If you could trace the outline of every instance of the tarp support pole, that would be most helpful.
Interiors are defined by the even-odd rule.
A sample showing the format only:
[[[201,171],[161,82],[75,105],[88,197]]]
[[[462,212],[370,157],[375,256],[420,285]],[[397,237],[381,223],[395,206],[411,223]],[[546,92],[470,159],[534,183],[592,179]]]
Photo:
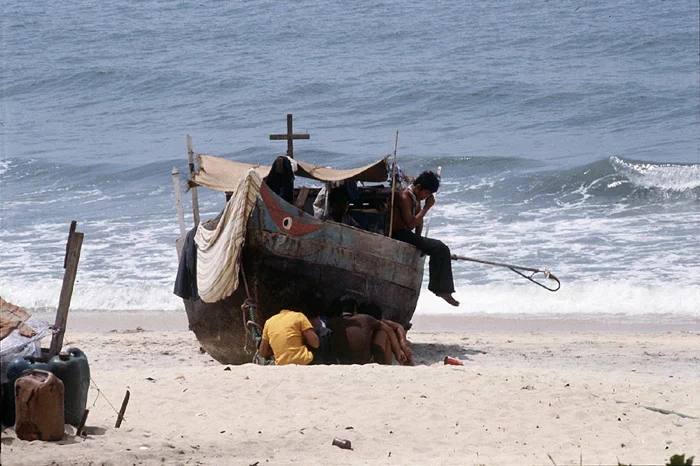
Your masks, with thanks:
[[[195,173],[195,167],[194,154],[191,135],[187,133],[187,144],[189,167],[190,175],[190,179],[192,179]],[[192,194],[192,204],[194,220],[195,228],[199,225],[200,221],[198,199],[197,190],[196,186],[191,188]]]
[[[174,191],[176,202],[177,213],[180,232],[180,236],[184,236],[186,233],[184,215],[181,193],[180,187],[179,172],[177,168],[173,167],[172,171]]]

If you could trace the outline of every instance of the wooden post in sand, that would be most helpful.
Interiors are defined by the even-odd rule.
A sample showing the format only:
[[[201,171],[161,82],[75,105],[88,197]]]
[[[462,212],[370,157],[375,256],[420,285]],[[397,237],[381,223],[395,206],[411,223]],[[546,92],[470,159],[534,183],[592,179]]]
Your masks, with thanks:
[[[79,425],[76,431],[75,437],[80,437],[83,433],[85,426],[89,413],[89,409],[85,409]]]
[[[117,420],[115,424],[115,428],[119,428],[124,418],[124,416],[129,400],[130,396],[130,392],[131,391],[127,390],[120,409]]]
[[[67,323],[67,317],[70,306],[80,255],[84,234],[75,231],[77,223],[72,221],[67,244],[67,251],[65,259],[65,269],[63,282],[54,327],[59,330],[52,337],[49,353],[49,359],[59,353],[63,344],[64,335]]]
[[[194,154],[191,135],[187,133],[187,143],[188,157],[190,176],[191,180],[195,172],[195,167]],[[191,187],[192,195],[192,204],[194,220],[195,228],[199,225],[200,221],[198,200],[197,187]]]

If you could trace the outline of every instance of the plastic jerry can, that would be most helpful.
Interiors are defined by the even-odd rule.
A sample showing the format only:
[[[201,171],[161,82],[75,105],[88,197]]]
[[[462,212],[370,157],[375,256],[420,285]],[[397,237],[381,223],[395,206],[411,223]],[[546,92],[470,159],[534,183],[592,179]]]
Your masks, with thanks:
[[[48,366],[49,371],[56,375],[63,383],[65,396],[64,400],[65,414],[65,422],[77,426],[80,424],[84,411],[86,407],[90,382],[90,374],[89,367],[86,355],[79,348],[70,348],[67,352],[63,352],[51,359]]]
[[[12,426],[15,422],[15,394],[14,387],[15,381],[21,377],[25,371],[30,371],[36,369],[45,370],[49,370],[49,364],[42,359],[31,356],[17,357],[8,364],[7,374],[8,382],[3,387],[2,412],[2,423],[7,426]]]
[[[33,370],[30,374],[20,377],[15,383],[16,416],[15,431],[18,439],[31,441],[36,440],[52,441],[64,439],[64,387],[62,382],[53,374],[47,371],[39,370]]]

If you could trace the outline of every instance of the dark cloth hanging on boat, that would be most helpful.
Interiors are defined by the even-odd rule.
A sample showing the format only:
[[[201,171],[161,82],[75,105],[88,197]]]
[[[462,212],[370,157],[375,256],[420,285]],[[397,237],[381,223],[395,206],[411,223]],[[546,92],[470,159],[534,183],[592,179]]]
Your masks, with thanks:
[[[264,181],[270,189],[281,197],[287,202],[291,204],[293,203],[294,188],[294,172],[290,160],[286,157],[281,156],[276,159]]]
[[[360,194],[358,186],[356,181],[352,180],[345,180],[344,182],[349,202],[357,202],[360,198]]]
[[[199,300],[197,281],[197,248],[194,239],[198,227],[193,227],[187,234],[184,242],[175,282],[174,290],[174,294],[184,299]]]
[[[435,239],[423,237],[410,230],[394,230],[391,238],[411,244],[430,257],[429,268],[429,284],[428,289],[436,294],[452,293],[455,291],[451,264],[451,253],[449,248],[441,241]]]

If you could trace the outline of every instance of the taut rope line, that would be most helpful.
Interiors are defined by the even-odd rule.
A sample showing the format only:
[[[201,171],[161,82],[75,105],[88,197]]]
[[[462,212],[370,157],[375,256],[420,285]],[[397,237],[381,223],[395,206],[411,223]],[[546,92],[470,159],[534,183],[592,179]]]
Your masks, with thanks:
[[[488,265],[492,265],[507,268],[526,279],[549,291],[555,292],[559,290],[561,286],[559,279],[546,269],[538,269],[527,267],[485,260],[452,254],[451,256],[452,260],[464,260]],[[542,273],[544,277],[556,282],[556,288],[551,288],[539,282],[533,278],[537,273]],[[530,276],[520,271],[531,272]]]

